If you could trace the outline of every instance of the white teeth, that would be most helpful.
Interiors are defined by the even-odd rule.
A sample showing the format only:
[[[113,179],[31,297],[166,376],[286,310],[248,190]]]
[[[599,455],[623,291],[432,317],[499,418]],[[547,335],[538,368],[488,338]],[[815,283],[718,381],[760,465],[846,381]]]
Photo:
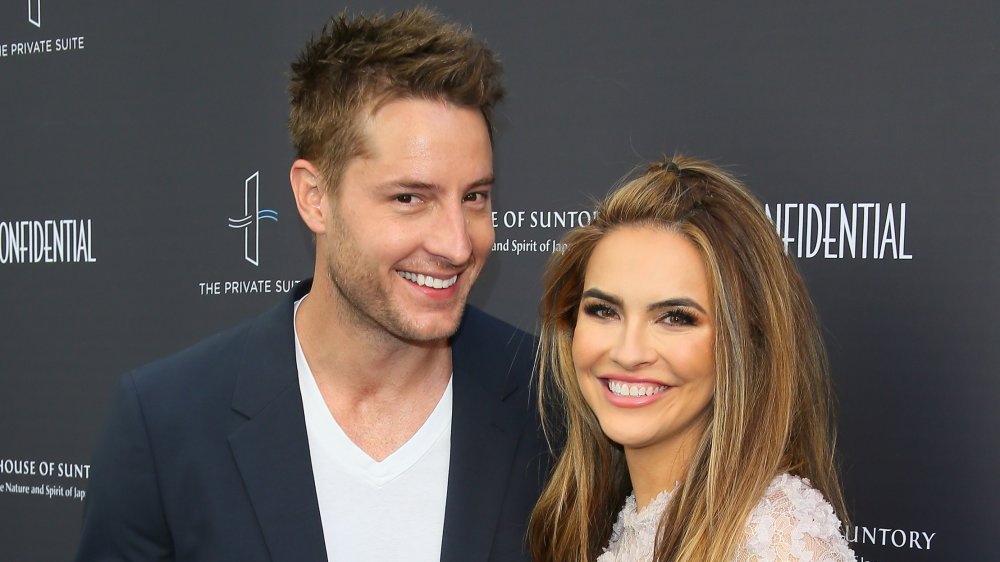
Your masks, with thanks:
[[[612,380],[608,380],[608,386],[612,393],[618,396],[636,397],[649,396],[660,393],[668,388],[668,385],[653,386],[644,383],[632,384]]]
[[[404,271],[396,271],[401,277],[419,285],[439,289],[443,289],[451,287],[457,280],[457,274],[447,279],[440,279],[428,275],[415,273]]]

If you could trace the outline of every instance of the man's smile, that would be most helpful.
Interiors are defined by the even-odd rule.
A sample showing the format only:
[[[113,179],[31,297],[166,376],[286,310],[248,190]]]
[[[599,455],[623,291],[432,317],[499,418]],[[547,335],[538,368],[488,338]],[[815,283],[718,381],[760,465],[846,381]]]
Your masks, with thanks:
[[[396,271],[401,277],[420,286],[428,287],[436,289],[445,289],[450,287],[456,283],[458,276],[457,274],[444,279],[430,276],[425,274],[406,271]]]

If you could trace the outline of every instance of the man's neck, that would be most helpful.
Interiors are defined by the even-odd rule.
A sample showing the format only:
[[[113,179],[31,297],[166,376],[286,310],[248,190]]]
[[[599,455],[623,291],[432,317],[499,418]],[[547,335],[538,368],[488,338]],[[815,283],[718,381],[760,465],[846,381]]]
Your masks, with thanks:
[[[296,330],[303,353],[329,410],[347,435],[373,459],[382,460],[406,442],[426,420],[440,399],[451,377],[451,350],[447,340],[432,342],[410,342],[355,322],[345,321],[352,314],[345,314],[335,298],[314,285],[311,294],[300,303],[296,318]]]
[[[317,378],[331,378],[351,386],[376,386],[397,387],[406,385],[406,379],[413,377],[424,379],[439,366],[450,372],[450,346],[447,339],[425,342],[402,339],[388,332],[369,318],[358,318],[359,313],[319,283],[314,283],[311,292],[301,301],[296,317],[296,330],[305,355]]]

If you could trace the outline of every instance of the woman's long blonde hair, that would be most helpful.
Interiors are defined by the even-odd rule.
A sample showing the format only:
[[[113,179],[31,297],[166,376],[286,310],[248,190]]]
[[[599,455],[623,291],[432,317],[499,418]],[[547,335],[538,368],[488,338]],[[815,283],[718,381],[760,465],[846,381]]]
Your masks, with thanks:
[[[651,165],[645,172],[612,192],[598,205],[595,220],[565,236],[566,251],[551,258],[545,274],[541,330],[539,399],[546,431],[566,441],[551,478],[532,514],[529,535],[533,556],[537,562],[594,561],[608,542],[614,519],[631,488],[622,448],[608,439],[581,394],[576,377],[571,348],[587,263],[596,245],[612,230],[628,225],[664,226],[687,237],[700,251],[708,268],[714,304],[716,388],[705,432],[660,525],[654,560],[658,562],[729,562],[742,538],[747,518],[776,475],[787,472],[809,479],[846,523],[846,512],[834,459],[835,427],[828,364],[814,308],[801,278],[757,199],[736,179],[710,162],[682,156]]]

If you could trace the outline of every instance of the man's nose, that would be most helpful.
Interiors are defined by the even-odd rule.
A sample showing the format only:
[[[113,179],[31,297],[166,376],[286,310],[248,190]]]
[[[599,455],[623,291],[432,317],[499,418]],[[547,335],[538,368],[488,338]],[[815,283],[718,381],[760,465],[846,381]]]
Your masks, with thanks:
[[[429,232],[426,233],[426,248],[429,253],[442,259],[453,265],[463,265],[468,262],[472,254],[472,243],[469,231],[469,217],[460,203],[458,204],[441,205],[435,214],[434,219],[428,226]]]

